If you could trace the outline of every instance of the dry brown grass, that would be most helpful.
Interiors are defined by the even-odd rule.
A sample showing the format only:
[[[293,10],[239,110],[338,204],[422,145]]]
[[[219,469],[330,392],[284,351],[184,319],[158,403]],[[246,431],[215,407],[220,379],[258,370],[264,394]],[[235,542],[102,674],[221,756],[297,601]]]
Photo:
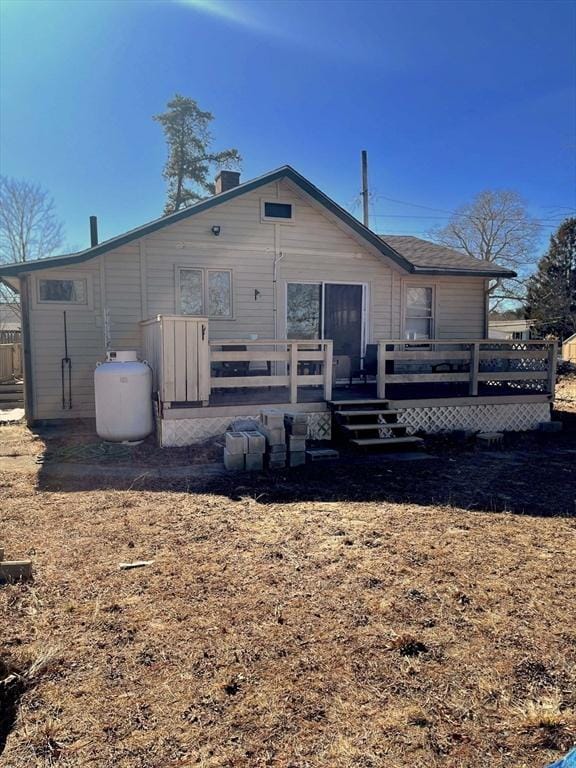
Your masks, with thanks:
[[[574,436],[563,435],[564,454],[531,441],[515,444],[515,457],[522,448],[525,462],[495,453],[460,455],[446,449],[439,463],[417,462],[253,477],[237,488],[231,480],[213,480],[202,490],[180,486],[125,490],[53,487],[33,474],[0,475],[0,527],[10,555],[32,554],[37,575],[33,584],[0,587],[2,626],[0,655],[6,665],[29,676],[1,763],[12,768],[43,766],[118,768],[402,768],[417,765],[427,768],[537,768],[556,758],[576,740],[576,519],[568,515],[575,494]],[[154,558],[154,566],[119,572],[119,562]],[[513,507],[518,494],[523,515],[489,511]],[[23,428],[15,439],[28,444]]]

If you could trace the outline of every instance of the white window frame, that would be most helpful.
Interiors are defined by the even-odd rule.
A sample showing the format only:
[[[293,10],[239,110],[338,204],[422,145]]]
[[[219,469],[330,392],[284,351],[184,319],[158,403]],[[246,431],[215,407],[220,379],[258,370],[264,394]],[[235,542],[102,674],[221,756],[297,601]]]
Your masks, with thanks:
[[[59,311],[66,308],[76,311],[80,311],[93,310],[94,306],[93,297],[93,292],[92,275],[86,273],[74,272],[56,272],[47,274],[40,270],[34,280],[34,287],[32,305],[34,309],[41,310],[53,308]],[[49,281],[47,280],[64,281],[83,281],[85,285],[85,295],[86,299],[84,302],[68,301],[60,301],[42,300],[40,297],[40,281]]]
[[[260,202],[261,204],[261,221],[267,223],[278,223],[290,225],[295,224],[295,204],[293,201],[271,198],[261,198]],[[283,205],[290,205],[292,213],[291,218],[265,216],[265,204],[268,203]]]
[[[407,292],[409,288],[427,288],[431,289],[432,293],[431,309],[432,313],[430,318],[420,318],[423,319],[430,319],[430,324],[431,334],[429,340],[425,339],[421,340],[422,344],[426,345],[428,341],[436,338],[437,316],[437,292],[435,283],[427,281],[421,281],[415,282],[409,281],[405,281],[403,285],[402,298],[401,336],[405,341],[412,341],[406,338],[407,313],[408,307]]]
[[[229,268],[210,267],[197,265],[176,265],[175,284],[175,298],[176,314],[186,317],[206,317],[210,320],[215,321],[227,321],[235,319],[234,282],[234,271]],[[208,281],[208,275],[212,272],[227,272],[230,276],[230,314],[225,316],[221,315],[214,316],[208,314],[209,304]],[[202,272],[202,311],[196,315],[182,313],[181,304],[180,272],[183,270],[194,270]]]

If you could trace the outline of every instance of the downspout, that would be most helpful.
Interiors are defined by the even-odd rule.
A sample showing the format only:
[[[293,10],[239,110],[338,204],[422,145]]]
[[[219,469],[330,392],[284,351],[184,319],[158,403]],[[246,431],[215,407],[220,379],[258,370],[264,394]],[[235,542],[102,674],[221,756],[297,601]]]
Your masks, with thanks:
[[[484,321],[484,338],[487,339],[489,338],[489,304],[490,300],[489,289],[490,282],[487,278],[484,282]]]
[[[274,250],[273,273],[273,311],[274,333],[274,338],[278,338],[278,308],[277,293],[278,271],[278,263],[285,257],[281,250],[280,233],[280,227],[278,223],[274,223]]]
[[[273,269],[273,304],[274,326],[274,338],[278,338],[278,318],[277,293],[278,271],[278,264],[284,257],[284,253],[280,252],[274,256]]]
[[[20,299],[21,305],[23,368],[25,411],[26,422],[29,427],[33,425],[35,420],[34,410],[32,364],[31,352],[30,313],[29,276],[20,276]]]

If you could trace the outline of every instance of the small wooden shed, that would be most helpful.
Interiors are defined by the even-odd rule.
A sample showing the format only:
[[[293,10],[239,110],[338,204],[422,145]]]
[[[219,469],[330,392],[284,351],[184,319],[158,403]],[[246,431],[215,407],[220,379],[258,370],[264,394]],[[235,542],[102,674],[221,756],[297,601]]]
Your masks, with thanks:
[[[562,357],[563,361],[570,362],[576,364],[576,333],[575,333],[564,341],[562,345]]]

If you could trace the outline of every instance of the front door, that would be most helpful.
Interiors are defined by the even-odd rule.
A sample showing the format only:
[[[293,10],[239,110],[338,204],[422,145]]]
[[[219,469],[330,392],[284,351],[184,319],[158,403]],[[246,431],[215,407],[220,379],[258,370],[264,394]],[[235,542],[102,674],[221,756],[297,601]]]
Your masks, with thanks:
[[[354,371],[360,368],[360,359],[362,354],[363,306],[363,285],[327,283],[324,286],[324,319],[323,338],[334,340],[333,352],[336,363],[335,379],[349,378]]]

